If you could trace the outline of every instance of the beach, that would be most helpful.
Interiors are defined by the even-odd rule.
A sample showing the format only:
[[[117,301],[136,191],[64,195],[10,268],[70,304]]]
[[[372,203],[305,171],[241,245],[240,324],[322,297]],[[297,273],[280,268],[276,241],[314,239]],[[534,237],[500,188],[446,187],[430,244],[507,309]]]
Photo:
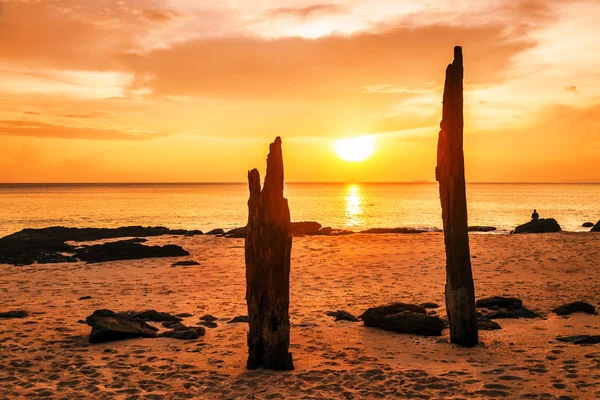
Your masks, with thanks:
[[[599,316],[579,313],[561,317],[550,312],[557,305],[580,300],[599,307],[598,265],[600,261],[600,233],[563,232],[543,234],[470,234],[476,298],[507,294],[522,299],[524,306],[543,315],[539,319],[499,319],[502,330],[480,331],[480,346],[463,348],[450,344],[447,328],[441,337],[412,336],[365,327],[362,322],[337,321],[325,313],[343,309],[357,316],[370,307],[397,301],[410,303],[435,302],[437,315],[444,316],[445,253],[442,233],[323,236],[293,237],[290,290],[291,347],[296,370],[287,372],[245,369],[247,323],[226,323],[234,317],[247,314],[245,296],[244,240],[205,235],[148,237],[148,245],[178,244],[191,253],[189,257],[145,259],[88,264],[82,262],[23,266],[0,265],[0,311],[27,310],[27,318],[0,320],[0,398],[104,398],[108,399],[233,398],[275,399],[280,398],[400,398],[447,399],[467,398],[592,399],[600,397],[600,345],[578,345],[556,341],[557,336],[587,334],[600,335]],[[183,322],[193,327],[205,313],[218,317],[217,326],[195,341],[164,338],[132,339],[99,344],[87,343],[91,327],[79,322],[99,308],[118,311],[154,309],[174,314],[191,313]],[[194,259],[199,265],[171,266],[176,261]]]

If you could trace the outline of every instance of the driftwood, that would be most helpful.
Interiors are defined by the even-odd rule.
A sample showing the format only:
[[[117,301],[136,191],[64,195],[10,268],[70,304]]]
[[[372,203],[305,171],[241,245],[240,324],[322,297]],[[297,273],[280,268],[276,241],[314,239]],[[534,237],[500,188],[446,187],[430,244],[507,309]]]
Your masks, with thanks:
[[[248,340],[249,354],[246,368],[253,369],[261,367],[278,370],[293,370],[292,356],[289,352],[290,333],[289,312],[289,284],[292,237],[290,215],[287,199],[283,197],[284,172],[281,145],[281,140],[278,136],[271,145],[267,161],[267,171],[262,192],[258,170],[254,169],[248,173],[250,197],[248,202],[249,214],[245,240],[246,282],[246,297],[248,310],[249,326]]]
[[[462,48],[457,46],[454,50],[454,61],[447,67],[443,99],[443,114],[440,128],[437,157],[436,179],[439,183],[439,188],[443,222],[446,254],[446,305],[449,323],[451,342],[466,346],[475,346],[478,342],[477,317],[475,306],[474,286],[471,267],[468,230],[463,145],[463,67]]]

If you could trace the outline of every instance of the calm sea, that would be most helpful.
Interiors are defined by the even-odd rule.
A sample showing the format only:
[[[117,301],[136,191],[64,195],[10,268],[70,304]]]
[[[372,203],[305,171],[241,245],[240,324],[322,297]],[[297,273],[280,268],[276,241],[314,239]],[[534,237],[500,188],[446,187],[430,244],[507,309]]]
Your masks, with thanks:
[[[115,227],[129,225],[160,225],[169,227],[208,230],[215,228],[231,228],[245,225],[247,217],[247,184],[234,184],[0,184],[0,236],[28,227],[35,228],[58,225],[80,227]],[[285,188],[293,221],[315,220],[326,226],[356,230],[378,227],[414,227],[435,229],[441,227],[441,212],[436,183],[340,184],[288,183]],[[532,209],[536,208],[542,217],[555,217],[566,231],[579,231],[583,222],[600,220],[600,184],[479,184],[467,185],[470,225],[492,225],[506,232],[529,219]]]

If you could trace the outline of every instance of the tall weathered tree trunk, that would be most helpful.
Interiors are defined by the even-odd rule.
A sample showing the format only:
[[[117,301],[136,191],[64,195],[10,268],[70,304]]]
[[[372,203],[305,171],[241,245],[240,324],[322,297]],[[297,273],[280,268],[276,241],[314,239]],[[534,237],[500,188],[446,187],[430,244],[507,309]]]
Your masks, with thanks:
[[[439,183],[439,188],[442,212],[446,253],[446,305],[449,322],[451,342],[466,346],[475,346],[478,342],[477,316],[475,306],[474,286],[471,268],[468,229],[463,146],[463,67],[462,48],[457,46],[454,50],[454,62],[447,67],[443,99],[443,114],[440,128],[437,157],[436,179]]]
[[[281,140],[278,136],[271,145],[267,161],[267,171],[263,188],[261,192],[260,176],[256,168],[248,172],[250,197],[248,202],[249,212],[245,243],[246,279],[246,294],[249,322],[248,344],[249,350],[247,368],[252,369],[261,367],[278,370],[294,370],[291,353],[289,351],[290,332],[289,315],[289,290],[290,262],[292,239],[289,206],[283,195],[284,176]]]

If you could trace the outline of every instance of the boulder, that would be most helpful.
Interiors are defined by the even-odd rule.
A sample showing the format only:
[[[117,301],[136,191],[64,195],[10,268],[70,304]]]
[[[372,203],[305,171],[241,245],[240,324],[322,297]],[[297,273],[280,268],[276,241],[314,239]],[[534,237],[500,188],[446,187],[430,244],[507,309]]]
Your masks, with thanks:
[[[388,305],[370,308],[361,315],[365,326],[370,327],[375,327],[394,332],[430,336],[440,336],[442,331],[445,327],[445,323],[439,317],[427,314],[425,309],[419,306],[405,303],[393,303]]]
[[[83,296],[78,298],[78,300],[87,300],[92,299],[92,297],[88,295],[89,296]]]
[[[179,322],[183,320],[178,317],[165,312],[159,312],[155,310],[145,310],[143,311],[127,311],[118,313],[119,315],[144,321],[153,322],[166,322],[164,321]]]
[[[360,233],[373,234],[391,234],[389,233],[398,234],[412,234],[428,232],[424,230],[412,228],[371,228],[366,230],[361,231]]]
[[[176,321],[166,321],[162,323],[163,328],[164,327],[172,330],[176,330],[187,329],[187,326],[186,326],[180,322]]]
[[[540,219],[533,221],[533,220],[524,224],[517,226],[510,234],[531,233],[545,233],[558,232],[562,230],[560,226],[555,219],[551,218],[546,219]]]
[[[304,221],[300,222],[292,222],[291,227],[292,235],[298,236],[299,235],[318,235],[322,227],[320,223],[312,221]]]
[[[248,323],[249,321],[249,320],[248,316],[237,316],[227,322],[228,324],[235,323]]]
[[[496,311],[493,311],[487,314],[484,314],[484,317],[488,319],[499,319],[512,318],[516,319],[521,318],[542,318],[539,314],[526,308],[520,307],[522,308],[508,309],[500,309]]]
[[[317,233],[317,235],[331,235],[331,234],[333,230],[331,227],[322,227]]]
[[[203,315],[205,316],[200,317],[200,320],[205,321],[213,322],[214,321],[218,320],[218,318],[209,314]]]
[[[433,309],[441,307],[436,303],[430,302],[423,302],[425,303],[421,303],[419,306],[426,309]]]
[[[219,229],[214,229],[206,233],[208,235],[221,235],[225,234],[225,231],[223,229],[217,228]]]
[[[197,323],[199,325],[210,328],[216,328],[218,326],[215,322],[211,321],[201,321]]]
[[[96,310],[94,313],[86,318],[86,322],[92,329],[89,338],[89,343],[101,343],[110,341],[134,338],[154,338],[158,329],[141,320],[117,314],[110,310]]]
[[[225,233],[225,237],[232,238],[245,238],[246,234],[246,227],[241,227],[239,228],[235,228],[230,230]]]
[[[181,266],[190,266],[199,265],[201,264],[196,261],[192,260],[186,260],[182,261],[178,261],[172,264],[172,267]]]
[[[557,340],[562,342],[566,342],[576,344],[600,344],[600,335],[574,335],[576,336],[558,337],[557,336]]]
[[[496,231],[497,229],[496,227],[490,226],[469,226],[468,229],[469,232],[487,232]]]
[[[592,227],[591,232],[600,232],[600,220]]]
[[[328,316],[335,317],[335,321],[345,320],[347,321],[354,322],[358,322],[359,320],[351,314],[349,312],[341,310],[336,310],[338,311],[330,311],[325,314]]]
[[[176,328],[178,329],[173,329],[163,332],[159,337],[164,337],[177,339],[184,340],[193,340],[205,335],[205,328],[201,327],[188,327],[183,325]]]
[[[24,318],[29,316],[28,312],[23,310],[14,310],[16,311],[0,312],[0,319],[7,319]]]
[[[555,308],[552,311],[558,315],[568,315],[574,313],[580,312],[590,314],[595,314],[595,307],[588,303],[580,301],[574,302],[562,305]]]
[[[522,300],[515,297],[510,297],[494,296],[491,297],[480,299],[476,301],[476,308],[490,308],[495,307],[511,309],[522,308]]]
[[[501,326],[493,320],[486,318],[482,316],[478,316],[477,321],[477,325],[479,330],[497,330],[501,329]]]
[[[591,228],[595,225],[594,224],[593,222],[584,222],[582,225],[582,227],[587,228]]]
[[[188,256],[191,254],[179,246],[175,245],[153,246],[148,246],[125,240],[81,247],[76,250],[75,255],[78,259],[90,263],[94,263],[120,260],[141,259],[147,258],[170,257]]]

